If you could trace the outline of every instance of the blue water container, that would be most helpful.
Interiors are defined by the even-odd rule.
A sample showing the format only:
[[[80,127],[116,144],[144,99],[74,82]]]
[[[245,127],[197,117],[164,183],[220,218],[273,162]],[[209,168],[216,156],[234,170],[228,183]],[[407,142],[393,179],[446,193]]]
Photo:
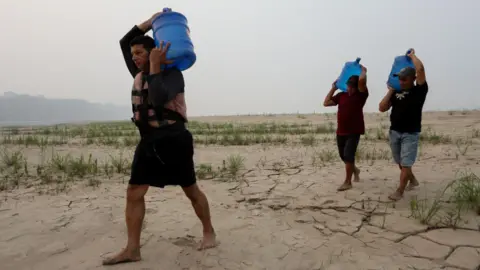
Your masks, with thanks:
[[[342,91],[347,91],[347,82],[350,77],[355,75],[359,76],[361,74],[362,70],[360,63],[361,58],[358,58],[354,61],[350,62],[346,62],[338,78],[336,83],[336,87]]]
[[[182,71],[189,69],[196,61],[196,56],[193,44],[190,38],[190,31],[187,19],[182,13],[174,12],[169,8],[164,8],[163,13],[156,17],[152,22],[153,35],[157,48],[163,40],[164,44],[170,41],[170,46],[166,56],[167,60],[173,60],[174,62],[166,67],[167,68],[175,67]]]
[[[400,84],[398,77],[392,76],[397,73],[401,70],[406,67],[411,67],[415,68],[415,67],[411,58],[407,55],[411,52],[408,50],[405,55],[401,55],[394,58],[394,61],[388,79],[387,84],[392,87],[395,91],[401,91]]]

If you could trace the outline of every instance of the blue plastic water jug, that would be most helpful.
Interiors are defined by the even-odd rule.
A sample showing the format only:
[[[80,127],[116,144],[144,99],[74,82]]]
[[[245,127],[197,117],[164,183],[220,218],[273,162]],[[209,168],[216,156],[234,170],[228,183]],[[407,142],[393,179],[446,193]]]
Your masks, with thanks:
[[[393,75],[397,73],[401,70],[406,67],[411,67],[415,68],[415,67],[411,59],[408,55],[410,52],[410,50],[408,50],[405,55],[402,55],[395,57],[388,79],[387,84],[393,88],[394,90],[399,91],[401,90],[400,85],[400,83],[398,77],[394,77]]]
[[[342,91],[347,91],[347,82],[350,77],[355,75],[359,76],[361,74],[362,70],[360,63],[361,58],[358,58],[354,61],[350,62],[346,62],[338,78],[336,83],[336,87]]]
[[[196,61],[196,56],[193,44],[190,38],[190,31],[186,17],[182,13],[174,12],[169,8],[164,8],[162,13],[153,20],[152,25],[153,35],[157,48],[162,40],[165,44],[170,41],[170,46],[167,52],[166,59],[175,61],[171,64],[167,65],[167,68],[175,67],[182,71],[189,69]]]

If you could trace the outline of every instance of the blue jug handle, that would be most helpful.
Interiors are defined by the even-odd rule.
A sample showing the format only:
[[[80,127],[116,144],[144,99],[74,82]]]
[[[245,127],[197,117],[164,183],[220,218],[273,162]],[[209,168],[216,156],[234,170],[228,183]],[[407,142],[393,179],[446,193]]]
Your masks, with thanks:
[[[357,63],[359,63],[361,59],[360,57],[357,57],[355,61]]]
[[[164,8],[163,8],[162,12],[170,12],[171,10],[171,8],[166,7]]]
[[[405,55],[406,55],[407,57],[408,53],[409,55],[412,49],[408,49]]]

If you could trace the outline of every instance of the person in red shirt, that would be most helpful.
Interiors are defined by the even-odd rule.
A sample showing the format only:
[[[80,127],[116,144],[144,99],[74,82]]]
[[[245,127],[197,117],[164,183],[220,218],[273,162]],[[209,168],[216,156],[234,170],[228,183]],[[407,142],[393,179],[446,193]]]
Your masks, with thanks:
[[[339,154],[342,160],[345,164],[346,175],[345,182],[336,190],[341,191],[347,190],[352,188],[352,176],[355,176],[354,181],[358,183],[360,171],[355,165],[355,157],[357,148],[360,138],[365,132],[365,128],[363,112],[363,108],[369,95],[366,83],[366,68],[362,66],[362,71],[360,76],[351,76],[347,82],[347,91],[333,95],[337,89],[335,80],[332,86],[324,101],[324,106],[338,106],[337,119],[337,128],[336,135]]]

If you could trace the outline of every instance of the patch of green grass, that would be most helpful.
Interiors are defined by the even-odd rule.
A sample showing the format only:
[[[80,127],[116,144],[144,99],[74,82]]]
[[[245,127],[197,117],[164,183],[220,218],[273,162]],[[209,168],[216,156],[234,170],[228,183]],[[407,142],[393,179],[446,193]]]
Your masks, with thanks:
[[[480,205],[480,177],[473,173],[465,173],[453,183],[451,187],[453,191],[452,199],[457,205],[463,209],[473,210],[474,209],[476,210]]]
[[[430,199],[426,198],[420,199],[416,196],[410,200],[410,209],[411,213],[414,218],[419,220],[422,224],[429,225],[436,217],[441,208],[441,202],[438,198]]]
[[[337,152],[333,150],[324,148],[315,151],[312,156],[312,160],[311,162],[313,167],[322,167],[326,165],[334,162],[339,158]]]
[[[426,196],[422,199],[415,197],[410,201],[410,208],[412,216],[417,219],[423,224],[431,226],[444,226],[456,228],[462,219],[462,215],[468,211],[474,210],[478,213],[480,206],[480,178],[476,175],[472,173],[463,173],[462,176],[452,181],[439,193],[431,199]]]
[[[452,139],[450,136],[435,132],[430,128],[428,128],[420,134],[420,140],[424,142],[436,145],[437,144],[448,144],[452,143]]]
[[[216,177],[216,173],[211,164],[199,164],[197,167],[196,171],[196,175],[199,179],[203,180],[212,179]]]

